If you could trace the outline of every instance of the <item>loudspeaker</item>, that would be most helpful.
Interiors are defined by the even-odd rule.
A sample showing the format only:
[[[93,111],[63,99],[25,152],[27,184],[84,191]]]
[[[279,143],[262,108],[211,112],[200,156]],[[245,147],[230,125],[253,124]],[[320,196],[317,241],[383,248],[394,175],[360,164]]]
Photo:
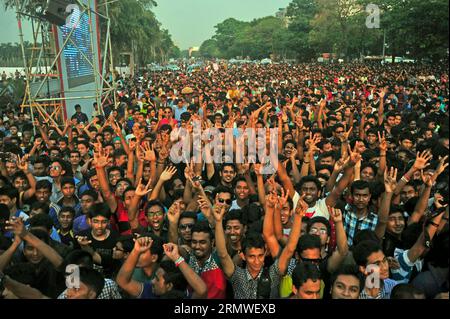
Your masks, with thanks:
[[[61,26],[65,24],[67,17],[71,14],[71,10],[67,10],[70,12],[66,12],[68,5],[73,4],[75,0],[48,0],[47,5],[43,13],[43,18],[55,25]]]

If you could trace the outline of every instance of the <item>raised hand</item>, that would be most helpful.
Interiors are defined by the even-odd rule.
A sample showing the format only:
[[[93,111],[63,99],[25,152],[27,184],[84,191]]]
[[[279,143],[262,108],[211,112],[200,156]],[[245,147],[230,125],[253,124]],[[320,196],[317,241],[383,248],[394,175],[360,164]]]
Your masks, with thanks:
[[[436,178],[445,171],[445,170],[449,165],[449,163],[445,161],[450,157],[447,155],[445,156],[439,160],[439,163],[436,169],[435,174]]]
[[[152,181],[151,178],[149,180],[147,184],[147,185],[144,186],[142,183],[142,177],[139,181],[138,185],[136,188],[135,192],[135,196],[141,196],[141,197],[146,195],[150,192],[152,191],[151,186]]]
[[[137,253],[141,254],[145,252],[151,248],[153,241],[150,237],[140,237],[136,239],[135,240],[134,251],[139,252]]]
[[[293,148],[291,151],[290,159],[293,160],[295,160],[297,156],[298,151],[297,150],[296,148]]]
[[[174,166],[169,166],[171,167],[166,167],[162,173],[161,174],[160,179],[165,182],[169,181],[172,177],[176,174],[177,170]]]
[[[27,154],[26,153],[21,159],[19,155],[18,158],[17,165],[18,169],[19,169],[25,172],[29,171],[28,170],[29,155]]]
[[[433,185],[433,176],[430,174],[424,174],[423,170],[421,170],[421,178],[424,184],[428,187],[432,187]]]
[[[238,174],[243,175],[247,173],[249,171],[250,167],[250,163],[244,158],[244,163],[237,163]]]
[[[211,212],[212,208],[210,202],[204,197],[200,195],[198,200],[197,201],[197,202],[199,205],[201,212],[207,217],[211,215]]]
[[[295,209],[295,214],[299,215],[302,217],[305,215],[307,210],[308,210],[309,206],[304,200],[305,194],[303,194],[300,198]]]
[[[378,130],[378,137],[379,143],[380,153],[385,153],[387,150],[387,142],[385,137],[385,133],[383,130],[382,136]]]
[[[266,198],[266,204],[268,208],[275,208],[278,203],[278,196],[275,191],[273,191],[268,194]]]
[[[343,217],[342,212],[340,209],[329,206],[328,205],[328,210],[330,214],[330,217],[335,224],[339,223],[343,221]]]
[[[78,243],[81,247],[85,247],[89,246],[92,242],[93,241],[89,240],[87,236],[76,236],[77,241]]]
[[[254,171],[256,175],[262,175],[262,164],[258,163],[253,164],[254,166]]]
[[[13,232],[15,235],[21,238],[23,238],[27,232],[23,221],[21,218],[13,216],[11,219],[6,221],[6,223],[5,230]]]
[[[349,130],[344,132],[343,134],[339,136],[339,138],[341,142],[345,142],[349,140],[349,137],[353,129],[352,125]]]
[[[429,162],[432,158],[433,157],[429,151],[425,151],[421,154],[419,151],[417,154],[416,159],[413,165],[413,167],[416,171],[418,170],[422,170],[429,166],[430,164]]]
[[[223,205],[219,205],[221,206],[216,206],[213,210],[214,220],[215,218],[216,223],[222,223],[222,221],[226,211],[226,207]]]
[[[444,200],[444,198],[441,194],[437,193],[435,193],[434,198],[434,204],[437,209],[444,207],[445,207],[449,204],[443,204],[440,202]]]
[[[168,243],[163,245],[164,252],[167,257],[174,262],[180,257],[179,250],[177,245],[172,243]]]
[[[348,163],[350,166],[354,166],[362,159],[361,155],[357,150],[357,143],[355,143],[354,150],[351,149],[350,145],[348,145],[349,159]]]
[[[137,146],[137,142],[132,140],[130,140],[128,145],[129,149],[131,152],[135,151],[135,150]]]
[[[278,204],[280,209],[284,206],[288,199],[289,195],[289,190],[288,190],[285,192],[284,188],[281,188],[281,196],[278,197]]]
[[[100,147],[97,152],[94,152],[94,156],[93,165],[97,168],[102,168],[108,165],[109,163],[109,155],[107,154],[105,154],[105,150],[100,146]]]
[[[182,201],[183,200],[179,199],[172,204],[168,210],[167,215],[167,217],[170,223],[177,224],[179,220],[179,218],[181,214],[181,203]]]
[[[341,157],[339,160],[335,162],[334,169],[337,172],[343,171],[341,170],[343,169],[346,162]]]
[[[395,191],[397,184],[397,172],[398,172],[397,168],[391,167],[389,173],[387,169],[385,170],[384,175],[384,179],[385,191],[388,193],[392,193]]]

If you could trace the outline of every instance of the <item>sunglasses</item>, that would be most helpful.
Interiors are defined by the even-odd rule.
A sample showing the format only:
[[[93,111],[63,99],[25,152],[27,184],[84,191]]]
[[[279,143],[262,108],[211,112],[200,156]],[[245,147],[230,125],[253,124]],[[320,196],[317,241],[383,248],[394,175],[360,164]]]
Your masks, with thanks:
[[[193,223],[188,223],[190,224],[183,224],[179,225],[179,229],[182,230],[192,229],[194,225]]]
[[[156,212],[148,212],[146,215],[150,217],[151,217],[155,216],[160,217],[164,216],[164,212],[160,211]]]
[[[220,198],[218,198],[219,203],[223,203],[221,204],[226,203],[227,205],[231,205],[232,201],[231,199],[225,199],[227,200]]]

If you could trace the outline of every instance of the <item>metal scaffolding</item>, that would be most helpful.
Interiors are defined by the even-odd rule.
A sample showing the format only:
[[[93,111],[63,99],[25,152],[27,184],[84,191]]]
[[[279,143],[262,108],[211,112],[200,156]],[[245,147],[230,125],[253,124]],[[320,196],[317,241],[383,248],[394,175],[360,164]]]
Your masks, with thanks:
[[[99,52],[102,48],[103,58],[100,69],[78,47],[71,37],[75,28],[71,30],[61,47],[56,49],[55,26],[43,19],[39,13],[24,12],[28,1],[16,0],[16,16],[18,24],[20,42],[24,68],[26,77],[26,85],[25,92],[21,106],[22,111],[29,111],[33,124],[36,114],[51,121],[53,125],[63,126],[66,119],[63,107],[65,100],[82,99],[90,98],[96,101],[100,111],[103,115],[103,105],[108,98],[116,103],[116,85],[113,73],[113,61],[110,31],[109,4],[116,1],[108,1],[98,2],[98,7],[102,7],[104,14],[99,13],[96,9],[91,7],[80,0],[75,0],[81,11],[89,16],[90,48],[94,53],[95,47],[92,24],[93,14],[105,20],[106,30],[104,44],[100,46]],[[58,62],[63,53],[64,49],[68,43],[75,47],[82,57],[93,69],[95,85],[95,90],[68,90],[65,92],[78,92],[77,96],[65,97],[60,88],[63,70],[59,70]],[[22,22],[25,18],[31,22],[33,36],[31,49],[25,47]],[[112,79],[111,84],[106,78],[106,64],[108,63]],[[78,22],[82,19],[80,14]]]

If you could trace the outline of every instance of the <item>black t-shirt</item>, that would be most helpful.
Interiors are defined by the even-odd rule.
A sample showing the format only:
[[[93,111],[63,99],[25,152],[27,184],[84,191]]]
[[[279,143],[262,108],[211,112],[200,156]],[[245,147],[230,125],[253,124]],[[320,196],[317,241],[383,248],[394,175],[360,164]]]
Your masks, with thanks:
[[[101,256],[101,265],[94,264],[94,269],[98,270],[103,273],[104,276],[109,278],[112,273],[114,269],[114,261],[112,257],[113,253],[113,248],[115,247],[119,237],[119,233],[113,230],[110,230],[110,234],[106,239],[101,241],[97,240],[93,237],[90,228],[79,233],[80,236],[86,236],[91,242],[90,246]]]

